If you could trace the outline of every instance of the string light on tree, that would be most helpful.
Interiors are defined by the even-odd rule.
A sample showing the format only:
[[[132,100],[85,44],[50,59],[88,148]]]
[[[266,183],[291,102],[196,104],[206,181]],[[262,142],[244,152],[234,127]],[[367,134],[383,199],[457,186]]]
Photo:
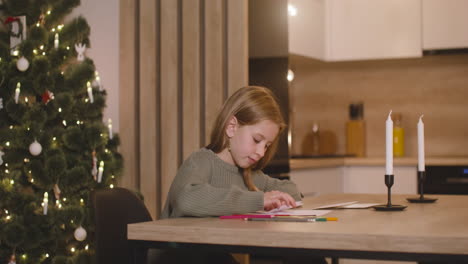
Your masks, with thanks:
[[[98,172],[97,182],[100,183],[102,181],[102,177],[104,168],[104,161],[100,161],[100,164]]]
[[[18,104],[20,92],[21,91],[20,87],[21,89],[21,84],[22,83],[18,82],[15,90],[15,103]]]
[[[54,48],[57,49],[59,48],[59,34],[57,33],[55,33],[54,38]]]
[[[94,102],[93,93],[91,85],[91,84],[88,80],[87,84],[87,88],[88,96],[90,103],[93,103]]]
[[[109,117],[108,122],[109,138],[109,139],[113,139],[112,123],[112,121]]]
[[[42,207],[43,205],[43,214],[46,215],[47,215],[48,207],[48,193],[46,192],[44,192],[43,202]]]
[[[99,91],[102,91],[103,89],[102,87],[100,78],[99,73],[98,71],[95,71],[95,78],[92,83],[93,87],[97,87]]]

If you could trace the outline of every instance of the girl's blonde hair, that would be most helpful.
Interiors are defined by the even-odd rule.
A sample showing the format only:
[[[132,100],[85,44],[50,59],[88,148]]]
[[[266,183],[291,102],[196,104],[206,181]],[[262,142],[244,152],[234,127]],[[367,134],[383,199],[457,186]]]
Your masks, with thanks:
[[[259,86],[246,86],[238,90],[228,98],[223,105],[215,121],[211,134],[210,143],[207,147],[217,154],[229,146],[229,139],[226,134],[226,128],[230,119],[235,116],[240,126],[249,125],[253,125],[264,120],[269,120],[275,123],[279,126],[279,131],[278,135],[284,130],[286,126],[279,106],[275,96],[269,89]],[[258,192],[258,188],[253,184],[251,177],[251,170],[258,170],[264,168],[273,156],[277,148],[279,135],[267,149],[264,155],[253,167],[249,168],[243,169],[243,178],[245,183],[249,190]]]

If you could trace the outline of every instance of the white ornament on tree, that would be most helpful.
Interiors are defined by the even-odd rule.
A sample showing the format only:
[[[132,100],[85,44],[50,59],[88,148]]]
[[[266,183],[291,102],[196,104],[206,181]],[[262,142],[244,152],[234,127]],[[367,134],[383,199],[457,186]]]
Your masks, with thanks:
[[[78,54],[77,56],[77,60],[81,62],[84,61],[84,53],[86,49],[86,45],[81,43],[77,43],[76,45],[75,43],[75,49]]]
[[[2,157],[5,153],[4,152],[0,150],[0,165],[4,164],[3,163],[3,161]]]
[[[82,241],[86,239],[87,233],[85,229],[81,226],[79,226],[74,232],[74,236],[77,241]]]
[[[3,98],[0,98],[0,110],[3,109]]]
[[[29,147],[29,149],[30,153],[34,156],[36,156],[40,154],[42,150],[42,147],[39,142],[38,143],[36,139]]]
[[[19,58],[17,62],[17,66],[18,70],[22,71],[22,72],[26,71],[29,67],[29,61],[24,57],[20,57],[22,58]]]

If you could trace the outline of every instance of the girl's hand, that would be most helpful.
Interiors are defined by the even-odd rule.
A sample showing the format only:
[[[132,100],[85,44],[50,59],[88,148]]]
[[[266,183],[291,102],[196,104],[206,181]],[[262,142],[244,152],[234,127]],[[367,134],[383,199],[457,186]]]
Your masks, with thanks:
[[[283,192],[277,191],[271,191],[269,192],[265,192],[264,195],[264,209],[265,211],[269,211],[273,209],[281,207],[282,205],[286,205],[292,207],[296,207],[296,204],[294,199],[288,194]]]

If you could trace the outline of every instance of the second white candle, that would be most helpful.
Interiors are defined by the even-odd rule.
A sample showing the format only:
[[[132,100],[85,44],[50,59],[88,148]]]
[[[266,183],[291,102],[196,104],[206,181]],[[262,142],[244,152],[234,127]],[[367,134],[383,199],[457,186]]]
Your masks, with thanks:
[[[392,110],[390,110],[390,112],[386,121],[386,169],[385,174],[388,175],[393,175],[393,122],[391,116]]]
[[[418,142],[418,171],[425,171],[425,158],[424,139],[424,124],[422,121],[422,119],[423,115],[421,115],[418,122],[417,126]]]

